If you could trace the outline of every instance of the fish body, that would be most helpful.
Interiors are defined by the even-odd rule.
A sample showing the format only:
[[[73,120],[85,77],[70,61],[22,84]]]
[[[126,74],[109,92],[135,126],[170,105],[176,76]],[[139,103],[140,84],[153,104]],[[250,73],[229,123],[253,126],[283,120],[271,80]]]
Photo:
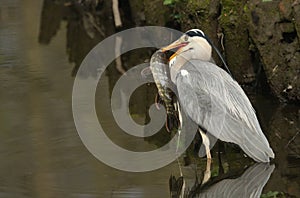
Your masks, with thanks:
[[[171,80],[170,75],[168,60],[165,53],[164,54],[161,50],[157,50],[151,57],[150,63],[150,67],[156,86],[157,86],[159,98],[162,100],[165,106],[167,113],[167,119],[166,126],[168,131],[170,132],[174,128],[178,128],[178,123],[177,112],[174,105],[174,91],[176,90],[174,85]],[[157,102],[160,99],[156,99]]]

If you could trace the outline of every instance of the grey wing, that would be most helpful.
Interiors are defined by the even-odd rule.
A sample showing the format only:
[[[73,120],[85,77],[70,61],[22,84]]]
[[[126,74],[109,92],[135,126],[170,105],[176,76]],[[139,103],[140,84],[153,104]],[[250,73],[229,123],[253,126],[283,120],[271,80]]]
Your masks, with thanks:
[[[187,63],[181,68],[176,77],[176,83],[178,91],[180,103],[182,108],[191,118],[195,122],[204,128],[210,133],[221,140],[228,142],[232,142],[239,145],[244,151],[244,152],[255,160],[261,162],[268,162],[270,157],[274,157],[274,153],[270,147],[268,142],[261,129],[253,108],[249,100],[244,92],[237,82],[232,79],[226,72],[217,66],[211,63],[197,60],[194,60]]]

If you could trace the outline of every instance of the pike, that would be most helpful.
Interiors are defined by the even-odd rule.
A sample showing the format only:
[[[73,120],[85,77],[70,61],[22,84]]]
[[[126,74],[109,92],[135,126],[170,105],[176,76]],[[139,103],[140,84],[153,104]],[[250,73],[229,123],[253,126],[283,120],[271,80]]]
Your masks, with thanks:
[[[158,95],[156,98],[156,103],[161,103],[161,99],[165,105],[166,110],[167,114],[166,128],[170,133],[173,129],[174,128],[178,128],[178,121],[177,112],[174,105],[174,92],[171,90],[176,90],[175,86],[172,82],[171,80],[168,62],[168,60],[165,53],[160,50],[158,50],[151,56],[150,65],[150,69],[152,73],[154,80],[158,90]]]

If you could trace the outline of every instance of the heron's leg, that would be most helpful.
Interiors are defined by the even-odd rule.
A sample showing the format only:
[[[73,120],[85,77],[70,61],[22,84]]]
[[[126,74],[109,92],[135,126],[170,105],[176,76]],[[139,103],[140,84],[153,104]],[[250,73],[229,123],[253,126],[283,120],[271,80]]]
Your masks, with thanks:
[[[204,176],[201,184],[203,185],[204,184],[211,178],[211,159],[207,159],[206,171],[204,172]]]
[[[207,161],[206,170],[204,173],[203,182],[202,180],[202,185],[204,184],[210,179],[211,175],[211,155],[209,145],[210,147],[210,143],[209,139],[205,133],[199,128],[198,129],[198,130],[202,138],[203,143],[205,147],[207,157]]]
[[[210,150],[209,146],[210,148],[210,143],[209,139],[205,133],[199,128],[198,129],[198,130],[202,138],[203,142],[203,143],[205,147],[207,158],[209,160],[211,160],[211,155]]]

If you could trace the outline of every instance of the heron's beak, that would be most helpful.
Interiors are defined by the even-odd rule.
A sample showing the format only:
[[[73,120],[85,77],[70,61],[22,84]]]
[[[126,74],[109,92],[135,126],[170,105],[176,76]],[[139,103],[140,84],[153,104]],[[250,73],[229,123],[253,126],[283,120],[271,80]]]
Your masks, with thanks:
[[[167,46],[163,48],[162,47],[162,52],[170,51],[174,51],[175,53],[169,58],[169,62],[171,60],[179,54],[181,53],[183,47],[187,45],[189,43],[187,42],[183,42],[179,40],[178,40],[174,42],[168,46]]]

